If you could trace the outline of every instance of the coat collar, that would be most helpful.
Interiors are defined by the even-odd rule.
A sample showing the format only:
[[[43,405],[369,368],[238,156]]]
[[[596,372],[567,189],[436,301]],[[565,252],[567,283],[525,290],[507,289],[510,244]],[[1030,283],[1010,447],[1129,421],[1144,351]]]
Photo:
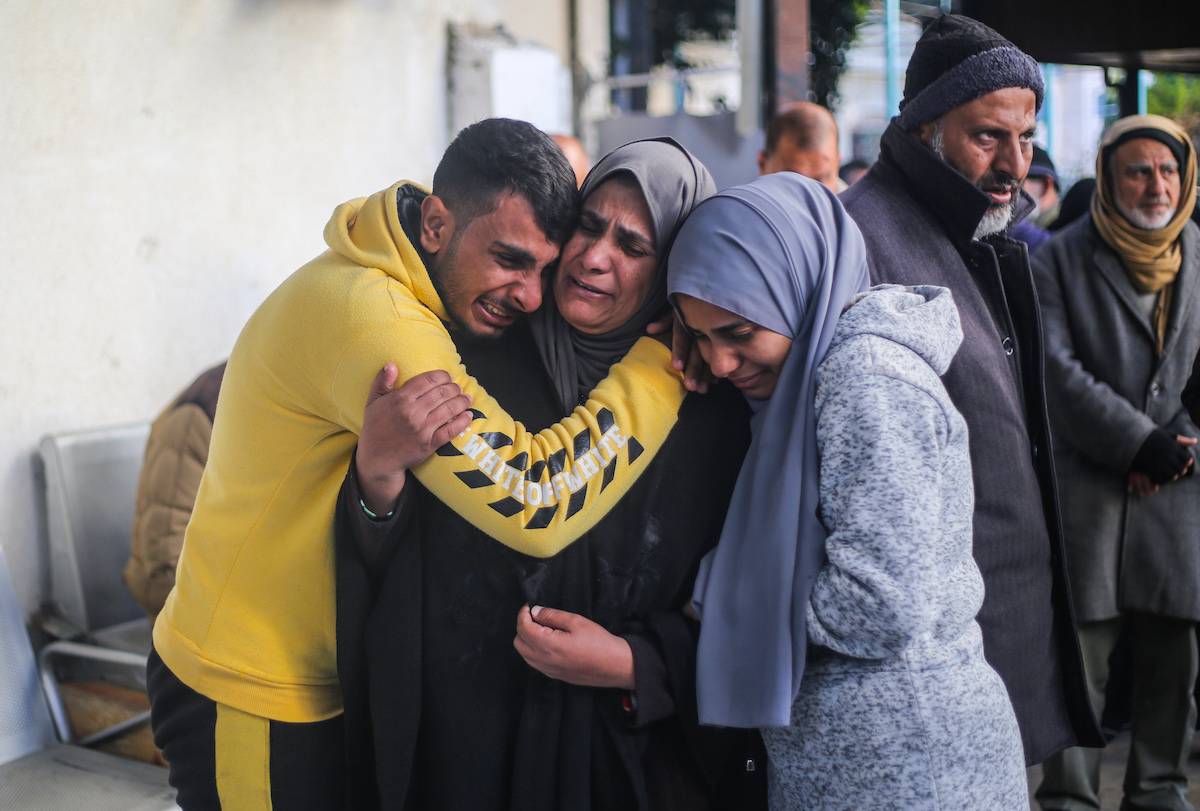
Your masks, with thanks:
[[[1200,273],[1200,228],[1193,223],[1187,223],[1180,237],[1182,244],[1182,261],[1174,286],[1172,311],[1164,342],[1164,355],[1170,352],[1184,325],[1188,323],[1189,312],[1192,302],[1195,297],[1194,291],[1200,281],[1197,277]]]
[[[898,173],[911,195],[923,204],[942,225],[948,237],[961,250],[973,241],[975,231],[991,203],[987,196],[940,158],[914,135],[904,131],[894,118],[882,135],[880,160]],[[1025,218],[1035,208],[1032,199],[1021,190],[1012,226]]]
[[[1200,229],[1190,222],[1184,229],[1180,237],[1182,241],[1182,263],[1174,284],[1172,311],[1164,341],[1163,356],[1168,353],[1187,320],[1195,288],[1200,282],[1200,233]],[[1152,343],[1155,339],[1153,328],[1138,305],[1135,291],[1120,257],[1099,235],[1094,226],[1089,223],[1089,230],[1094,243],[1092,258],[1095,265]]]

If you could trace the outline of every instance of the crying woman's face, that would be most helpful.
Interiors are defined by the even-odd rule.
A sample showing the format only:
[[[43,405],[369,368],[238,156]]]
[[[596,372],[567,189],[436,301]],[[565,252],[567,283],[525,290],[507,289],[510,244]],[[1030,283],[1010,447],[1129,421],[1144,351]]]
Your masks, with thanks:
[[[714,376],[730,380],[748,399],[767,400],[774,392],[784,362],[793,340],[720,307],[685,294],[679,293],[674,297],[688,329],[696,341],[701,354]]]

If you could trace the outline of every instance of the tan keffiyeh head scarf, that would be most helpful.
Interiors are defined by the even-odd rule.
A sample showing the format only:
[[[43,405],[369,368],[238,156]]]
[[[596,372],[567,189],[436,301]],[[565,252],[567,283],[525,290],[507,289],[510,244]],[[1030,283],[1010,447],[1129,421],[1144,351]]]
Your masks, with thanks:
[[[1197,163],[1195,149],[1187,132],[1169,118],[1156,115],[1142,115],[1123,118],[1113,124],[1102,137],[1096,165],[1097,188],[1091,203],[1091,216],[1100,236],[1120,256],[1134,286],[1143,293],[1161,293],[1154,312],[1154,325],[1160,352],[1165,334],[1170,305],[1170,288],[1181,266],[1182,258],[1180,236],[1189,219],[1197,198]],[[1122,215],[1117,206],[1107,159],[1110,148],[1139,129],[1161,132],[1177,143],[1183,159],[1179,169],[1181,182],[1179,199],[1175,215],[1162,229],[1148,230],[1135,226]]]

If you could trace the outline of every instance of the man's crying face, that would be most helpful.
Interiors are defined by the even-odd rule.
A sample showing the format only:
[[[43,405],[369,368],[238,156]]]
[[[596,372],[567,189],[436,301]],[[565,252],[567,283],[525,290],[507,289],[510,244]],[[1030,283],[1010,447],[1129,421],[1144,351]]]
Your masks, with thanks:
[[[532,207],[524,197],[511,194],[501,194],[492,210],[478,214],[461,227],[456,227],[453,216],[436,196],[427,198],[422,208],[422,244],[435,255],[431,276],[454,326],[474,338],[498,338],[519,317],[530,314],[541,306],[545,279],[558,259],[560,246],[546,235],[536,221]]]

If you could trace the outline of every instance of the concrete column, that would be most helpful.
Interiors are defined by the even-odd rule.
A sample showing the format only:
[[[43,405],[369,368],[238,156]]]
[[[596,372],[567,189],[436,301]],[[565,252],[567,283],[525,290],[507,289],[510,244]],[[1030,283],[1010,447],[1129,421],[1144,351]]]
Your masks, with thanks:
[[[899,0],[884,0],[884,28],[886,107],[886,116],[890,118],[898,114],[901,92],[900,77],[902,68],[899,64]]]
[[[773,29],[772,39],[774,58],[773,100],[775,109],[789,103],[808,99],[809,81],[809,0],[771,0]],[[768,114],[775,113],[773,108]]]

